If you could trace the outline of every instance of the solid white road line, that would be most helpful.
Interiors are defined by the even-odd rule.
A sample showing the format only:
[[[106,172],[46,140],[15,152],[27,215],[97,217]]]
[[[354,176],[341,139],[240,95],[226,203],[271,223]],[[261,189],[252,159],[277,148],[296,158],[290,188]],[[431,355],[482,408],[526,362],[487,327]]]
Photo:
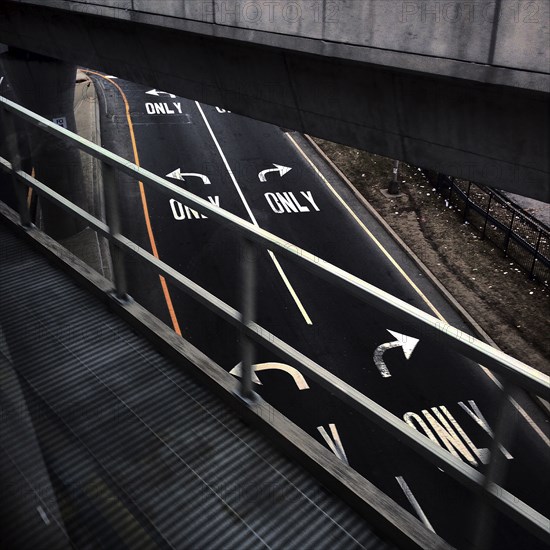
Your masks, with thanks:
[[[253,224],[259,228],[260,227],[254,215],[251,210],[247,201],[232,171],[220,145],[202,108],[197,100],[196,105],[213,140],[241,200]],[[304,307],[283,270],[278,260],[272,251],[268,251],[271,258],[285,285],[293,298],[305,321],[309,325],[313,324]]]

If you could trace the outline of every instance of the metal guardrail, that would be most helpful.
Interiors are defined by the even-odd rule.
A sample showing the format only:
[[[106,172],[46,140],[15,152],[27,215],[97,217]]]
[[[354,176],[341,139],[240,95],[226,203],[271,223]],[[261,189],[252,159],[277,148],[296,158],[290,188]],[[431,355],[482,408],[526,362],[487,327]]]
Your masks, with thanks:
[[[530,278],[535,279],[546,285],[550,285],[550,230],[513,205],[497,192],[473,182],[460,182],[453,178],[439,174],[434,184],[437,192],[446,197],[450,205],[455,207],[463,217],[463,221],[468,223],[481,233],[481,238],[489,240],[504,252],[505,256],[512,258],[528,273]]]
[[[126,253],[147,262],[176,286],[241,331],[242,360],[241,397],[246,401],[253,401],[252,377],[254,342],[258,343],[298,368],[307,376],[410,447],[479,496],[479,522],[476,529],[477,548],[482,548],[488,536],[488,519],[493,509],[499,510],[545,541],[550,543],[549,520],[498,484],[503,469],[498,450],[511,422],[505,422],[511,408],[516,385],[546,399],[550,399],[550,378],[542,373],[490,346],[298,247],[236,216],[30,111],[0,96],[0,118],[7,140],[9,160],[0,157],[0,167],[12,174],[21,224],[32,230],[26,196],[27,187],[83,221],[109,241],[113,254],[115,289],[118,296],[123,299],[127,293],[122,253]],[[416,323],[425,337],[442,343],[474,361],[481,363],[504,379],[498,425],[495,429],[487,475],[482,474],[410,427],[403,421],[372,400],[254,322],[255,288],[255,250],[263,247],[283,256],[312,273],[345,290],[371,306],[403,321]],[[182,202],[240,234],[243,240],[242,269],[242,314],[121,234],[115,183],[115,169],[151,186],[171,197],[177,196]],[[21,160],[17,151],[14,115],[93,156],[103,162],[107,223],[94,217],[21,169]]]

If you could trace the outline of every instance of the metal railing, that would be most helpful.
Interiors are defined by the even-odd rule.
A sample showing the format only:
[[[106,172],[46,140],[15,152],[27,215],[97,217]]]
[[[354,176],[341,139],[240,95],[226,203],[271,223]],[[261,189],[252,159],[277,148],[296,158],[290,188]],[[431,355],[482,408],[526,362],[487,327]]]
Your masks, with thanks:
[[[21,224],[32,230],[26,198],[26,188],[30,187],[43,197],[84,221],[99,234],[107,239],[112,247],[115,289],[119,297],[125,298],[126,286],[122,253],[144,260],[169,281],[241,331],[242,374],[241,397],[253,401],[252,380],[254,342],[260,344],[297,368],[304,374],[417,452],[470,490],[478,494],[480,513],[475,537],[480,548],[488,535],[488,519],[494,509],[501,511],[544,541],[549,542],[548,519],[499,485],[503,470],[498,450],[511,423],[505,421],[512,404],[516,385],[546,399],[550,398],[550,378],[504,353],[310,253],[236,216],[87,140],[0,96],[0,113],[11,161],[0,157],[0,167],[13,175]],[[410,427],[405,422],[262,327],[254,322],[255,296],[255,249],[262,247],[282,256],[358,298],[367,304],[401,321],[417,323],[425,337],[439,342],[491,370],[503,379],[499,420],[494,435],[487,475],[482,474]],[[241,313],[121,234],[115,187],[115,170],[122,172],[182,202],[240,234],[243,241],[242,270],[243,289]],[[19,154],[16,148],[14,115],[102,161],[104,166],[106,212],[108,224],[94,217],[21,169]]]
[[[530,277],[546,285],[550,285],[550,230],[527,214],[515,207],[497,192],[473,182],[459,180],[439,174],[435,180],[435,188],[462,217],[463,222],[467,222],[481,234],[481,238],[489,240],[504,252],[505,256],[512,258]]]

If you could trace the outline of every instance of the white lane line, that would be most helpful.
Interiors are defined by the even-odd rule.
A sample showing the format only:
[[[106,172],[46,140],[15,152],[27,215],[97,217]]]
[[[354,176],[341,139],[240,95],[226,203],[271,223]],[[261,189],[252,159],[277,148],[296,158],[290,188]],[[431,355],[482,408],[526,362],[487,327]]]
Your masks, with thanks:
[[[395,480],[396,479],[404,493],[420,519],[428,529],[435,533],[435,531],[433,527],[417,501],[409,487],[405,481],[402,476],[396,476]]]
[[[47,515],[43,509],[40,505],[36,508],[41,518],[46,525],[50,525],[50,521]]]
[[[259,228],[260,227],[246,200],[233,172],[232,171],[220,145],[202,108],[198,101],[195,101],[197,107],[213,140],[233,183],[242,202],[253,224]],[[308,325],[313,324],[301,301],[292,286],[275,255],[272,251],[268,251],[279,274],[305,320]]]
[[[541,439],[546,446],[550,448],[550,440],[542,430],[535,422],[526,411],[514,398],[509,398],[512,404],[528,424],[535,432]],[[487,368],[480,364],[481,367],[487,376],[502,390],[503,386],[493,373]]]
[[[287,137],[316,173],[328,187],[359,225],[380,249],[401,274],[439,319],[448,324],[445,318],[420,290],[391,255],[369,230],[329,182],[319,169],[298,144],[289,133],[284,133]],[[550,440],[542,430],[516,400],[512,398],[511,400],[512,404],[529,425],[540,438],[546,446],[550,447]],[[486,375],[502,390],[502,385],[491,371],[482,365],[478,363]]]

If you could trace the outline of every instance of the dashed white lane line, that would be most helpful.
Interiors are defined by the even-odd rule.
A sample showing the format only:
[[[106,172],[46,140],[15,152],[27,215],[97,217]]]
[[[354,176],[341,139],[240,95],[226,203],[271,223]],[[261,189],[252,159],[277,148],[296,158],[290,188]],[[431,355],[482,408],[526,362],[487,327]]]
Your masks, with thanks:
[[[196,105],[213,140],[240,198],[253,224],[259,228],[260,227],[245,197],[239,184],[236,179],[234,174],[230,167],[226,157],[200,104],[197,100]],[[305,321],[309,325],[313,325],[312,321],[286,275],[274,253],[271,251],[268,252],[279,274],[301,313]]]
[[[369,237],[379,248],[405,279],[419,295],[440,320],[447,323],[446,319],[428,299],[404,271],[403,269],[353,211],[318,168],[289,133],[285,134],[306,161],[312,168],[317,176],[322,180]],[[533,430],[540,438],[546,446],[550,447],[550,440],[543,431],[516,400],[512,399],[512,404]],[[482,365],[480,365],[483,371],[501,390],[502,385],[491,371]]]

